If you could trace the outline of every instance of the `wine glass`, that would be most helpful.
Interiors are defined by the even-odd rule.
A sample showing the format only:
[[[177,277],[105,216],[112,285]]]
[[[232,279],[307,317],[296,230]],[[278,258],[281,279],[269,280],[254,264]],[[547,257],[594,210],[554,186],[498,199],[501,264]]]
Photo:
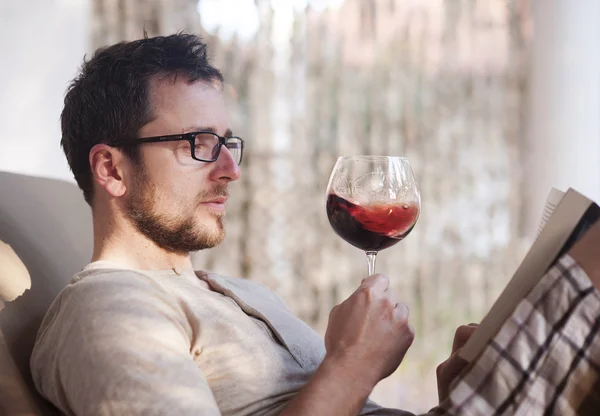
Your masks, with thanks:
[[[402,240],[411,232],[419,216],[421,202],[417,183],[408,159],[402,157],[380,156],[356,156],[352,157],[339,157],[334,167],[328,184],[326,209],[329,221],[334,231],[348,243],[366,252],[368,263],[368,273],[372,276],[375,272],[375,261],[378,251],[392,246]]]

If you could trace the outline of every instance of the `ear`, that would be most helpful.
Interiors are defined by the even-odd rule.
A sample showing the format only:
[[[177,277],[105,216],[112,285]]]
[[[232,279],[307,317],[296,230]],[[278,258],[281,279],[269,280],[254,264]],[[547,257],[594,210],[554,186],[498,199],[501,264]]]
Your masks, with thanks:
[[[113,197],[120,197],[124,195],[127,188],[124,179],[126,173],[129,166],[127,159],[123,153],[117,149],[104,144],[97,144],[90,150],[89,157],[89,161],[94,180],[98,186],[104,189],[107,193]]]

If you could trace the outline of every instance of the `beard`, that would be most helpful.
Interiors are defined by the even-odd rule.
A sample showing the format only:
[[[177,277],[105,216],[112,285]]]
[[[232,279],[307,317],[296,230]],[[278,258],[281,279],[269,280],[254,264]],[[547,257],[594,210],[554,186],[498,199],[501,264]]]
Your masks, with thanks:
[[[222,215],[214,214],[206,214],[212,217],[213,224],[199,224],[195,217],[195,210],[199,209],[199,205],[202,201],[221,196],[227,196],[227,190],[223,187],[203,192],[198,196],[196,205],[190,210],[184,210],[180,208],[184,213],[159,212],[156,208],[155,200],[156,188],[150,181],[143,165],[140,165],[134,177],[129,197],[125,205],[126,215],[138,230],[161,248],[167,251],[182,254],[215,247],[223,241],[225,233]]]

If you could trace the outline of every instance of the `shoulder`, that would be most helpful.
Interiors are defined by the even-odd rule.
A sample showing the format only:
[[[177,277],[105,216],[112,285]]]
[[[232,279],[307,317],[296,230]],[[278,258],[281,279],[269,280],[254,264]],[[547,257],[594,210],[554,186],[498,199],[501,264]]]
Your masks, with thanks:
[[[37,342],[41,341],[46,333],[50,331],[61,333],[70,329],[81,328],[88,332],[107,322],[122,322],[132,315],[145,316],[154,316],[160,314],[182,322],[186,320],[177,302],[160,284],[150,277],[134,270],[120,269],[98,269],[96,270],[85,270],[75,275],[70,284],[63,289],[51,305],[42,321],[37,338]]]
[[[127,269],[110,269],[99,269],[85,270],[75,275],[70,284],[65,287],[57,299],[64,308],[66,303],[81,304],[91,307],[104,304],[126,304],[130,302],[138,302],[145,298],[159,298],[165,301],[172,301],[171,296],[157,280],[139,271]]]
[[[83,310],[83,312],[116,307],[120,305],[125,305],[129,302],[147,297],[162,297],[167,301],[167,294],[158,283],[149,277],[132,270],[101,269],[97,270],[85,270],[75,275],[69,284],[61,291],[48,310],[45,320],[50,316],[69,310]]]
[[[167,323],[172,324],[186,333],[190,332],[186,317],[177,301],[152,278],[135,270],[121,269],[85,270],[75,275],[70,284],[65,287],[51,305],[43,319],[37,334],[35,352],[43,345],[50,345],[54,351],[54,344],[74,337],[81,341],[109,338],[128,333],[134,328],[140,328],[145,325]]]
[[[132,287],[148,288],[153,287],[160,287],[154,279],[140,271],[129,269],[105,268],[97,268],[95,269],[85,269],[75,275],[63,292],[73,292],[86,291],[92,289],[110,288],[127,286]]]

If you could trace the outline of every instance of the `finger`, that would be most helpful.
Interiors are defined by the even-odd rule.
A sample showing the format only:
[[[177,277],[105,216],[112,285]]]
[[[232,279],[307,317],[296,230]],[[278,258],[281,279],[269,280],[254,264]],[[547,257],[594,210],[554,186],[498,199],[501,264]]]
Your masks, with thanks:
[[[403,303],[399,302],[401,303],[397,303],[394,309],[394,316],[396,320],[402,320],[407,321],[409,317],[409,309],[407,305]]]
[[[455,333],[452,349],[452,353],[456,352],[460,348],[465,345],[465,344],[478,327],[476,326],[461,325],[463,326],[458,327]]]
[[[388,290],[386,293],[389,304],[393,306],[394,308],[398,307],[399,303],[400,303],[398,299],[393,291]]]
[[[339,306],[340,305],[336,305],[330,310],[329,317],[329,322],[331,322],[334,318],[338,310]]]
[[[449,358],[438,365],[436,369],[436,374],[439,379],[449,378],[453,378],[469,363],[458,355],[459,351],[455,352],[457,353],[452,354]]]
[[[458,351],[450,357],[450,358],[439,365],[436,370],[439,399],[441,403],[448,396],[450,387],[452,383],[456,378],[465,368],[468,364],[468,362],[464,360],[459,356]]]
[[[389,285],[389,279],[384,275],[380,274],[376,274],[366,278],[362,284],[363,285],[369,286],[378,291],[384,292],[388,289]]]
[[[458,351],[452,355],[445,363],[444,369],[444,376],[449,379],[452,380],[461,373],[464,368],[468,365],[468,361],[467,361],[460,357]]]

